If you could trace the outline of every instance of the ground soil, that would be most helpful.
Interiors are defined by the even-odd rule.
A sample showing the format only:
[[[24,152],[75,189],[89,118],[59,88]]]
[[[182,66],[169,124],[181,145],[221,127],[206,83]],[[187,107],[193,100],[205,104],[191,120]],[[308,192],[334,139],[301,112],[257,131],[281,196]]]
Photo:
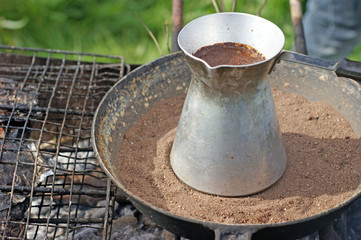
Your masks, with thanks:
[[[134,194],[153,205],[179,215],[195,219],[224,223],[245,223],[249,224],[276,223],[305,218],[325,211],[338,205],[351,197],[361,180],[361,149],[359,140],[352,130],[348,122],[338,113],[329,106],[321,103],[310,102],[297,95],[274,91],[274,95],[278,118],[281,126],[283,142],[287,153],[287,168],[281,179],[271,187],[260,193],[245,197],[230,198],[210,195],[199,192],[182,183],[174,174],[169,163],[169,155],[184,99],[184,95],[160,102],[141,118],[125,136],[118,161],[123,185]]]

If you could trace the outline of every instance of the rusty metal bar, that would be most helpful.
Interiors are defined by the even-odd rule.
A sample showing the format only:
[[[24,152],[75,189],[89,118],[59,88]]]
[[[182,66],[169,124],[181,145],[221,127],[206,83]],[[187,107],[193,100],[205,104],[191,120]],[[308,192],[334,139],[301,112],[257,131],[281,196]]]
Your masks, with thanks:
[[[68,99],[67,105],[68,107],[68,103],[72,94],[73,88],[79,73],[79,70],[81,62],[81,57],[79,57],[77,68],[74,75],[72,84]],[[78,134],[76,138],[76,144],[78,144],[80,138],[81,128],[83,121],[84,116],[85,108],[87,101],[84,101],[82,112],[83,113],[79,123]],[[71,184],[70,188],[71,190],[69,198],[71,200],[73,195],[74,185],[75,168],[74,167],[72,172],[71,179]],[[72,201],[69,201],[68,219],[67,224],[68,226],[70,223],[71,215]],[[89,86],[93,82],[94,64],[93,65],[93,66],[91,78],[89,82]],[[77,156],[78,152],[77,150],[78,146],[77,145],[75,153],[74,164],[76,165]],[[69,233],[69,228],[67,228],[66,231],[66,239],[68,239]],[[90,98],[89,97],[89,87],[88,87],[86,99]],[[96,62],[96,58],[94,58],[94,62]],[[72,233],[75,234],[75,232]],[[65,108],[68,109],[67,107]]]
[[[15,168],[14,169],[12,182],[9,202],[12,203],[13,198],[14,194],[14,190],[16,179],[19,161],[19,157],[21,148],[21,145],[24,141],[25,132],[26,128],[29,123],[29,118],[32,110],[33,104],[31,100],[29,111],[27,114],[26,120],[24,124],[23,129],[20,140],[17,152]],[[36,55],[34,52],[31,65],[28,70],[21,87],[21,92],[29,78],[31,70],[34,64]],[[6,219],[5,228],[3,234],[3,240],[4,238],[5,240],[8,223],[9,219],[10,221],[10,217],[12,206],[12,204],[10,204],[8,210]],[[17,105],[17,101],[16,100],[10,115],[9,120],[6,126],[6,132],[8,131],[11,121],[15,111],[15,106]],[[4,137],[1,150],[1,156],[3,152],[3,148],[5,145],[5,141],[6,137]],[[34,168],[34,172],[35,172],[36,166],[35,164]],[[32,184],[34,184],[34,180],[33,178]],[[18,93],[16,93],[16,98],[18,95]],[[40,82],[38,88],[39,89],[40,87]]]
[[[54,189],[55,177],[57,168],[56,170],[56,168],[58,161],[58,159],[60,147],[62,136],[63,138],[64,129],[67,117],[67,113],[65,113],[63,117],[63,119],[62,123],[58,140],[57,149],[55,159],[54,169],[53,170],[54,172],[52,184],[52,189]],[[72,83],[66,103],[65,109],[67,109],[69,108],[69,104],[72,96],[75,83],[76,80],[79,72],[79,69],[81,58],[80,56],[77,63],[78,68],[77,66],[72,82]],[[68,239],[68,236],[69,230],[67,227],[66,234],[66,239]],[[50,220],[51,211],[49,211],[48,218]],[[51,199],[53,199],[53,191],[51,191]],[[69,218],[71,208],[70,206],[69,210],[69,214],[68,216]],[[73,185],[71,185],[71,190],[73,190]],[[59,72],[59,76],[61,76],[61,72]],[[71,207],[71,205],[71,200],[69,203]],[[72,191],[70,194],[70,198],[72,193]],[[51,204],[53,202],[50,202],[50,206]],[[51,210],[51,205],[50,208]],[[48,227],[47,230],[48,232]]]
[[[104,222],[104,218],[71,218],[71,223],[74,224],[74,223],[78,224],[89,223],[89,224],[94,223],[102,223]],[[54,224],[62,224],[60,223],[66,224],[66,227],[63,228],[69,227],[71,226],[67,225],[68,219],[66,218],[53,218],[49,221]],[[43,223],[49,225],[49,227],[51,227],[50,224],[51,223],[47,224],[47,218],[40,218],[36,219],[30,219],[30,222],[33,223]],[[84,227],[86,226],[82,226],[80,227]],[[59,227],[58,225],[57,227]]]
[[[110,198],[110,194],[107,194],[106,199],[106,206],[104,220],[103,227],[104,225],[103,235],[103,239],[107,239],[108,235],[108,229],[112,227],[108,225],[108,221],[107,220],[109,217],[109,208]],[[110,192],[111,185],[111,181],[109,178],[107,181],[107,192]]]
[[[68,195],[72,192],[73,195],[85,195],[95,197],[103,197],[107,196],[107,192],[106,190],[102,190],[86,189],[88,190],[80,189],[60,188],[55,188],[54,187],[53,192],[60,195]],[[27,193],[31,192],[31,187],[29,186],[14,186],[13,191],[15,193]],[[48,187],[34,187],[34,192],[39,193],[51,193],[52,189]],[[0,191],[5,192],[11,192],[12,188],[8,185],[0,185]],[[114,191],[111,191],[110,194],[114,196]]]
[[[173,0],[172,3],[172,52],[175,52],[180,50],[177,39],[178,39],[178,35],[183,25],[183,0]]]
[[[34,106],[33,109],[32,107],[33,112],[44,112],[49,111],[49,113],[62,113],[60,114],[66,113],[76,115],[83,115],[83,114],[87,116],[94,116],[94,113],[92,112],[88,112],[84,113],[78,110],[70,109],[66,109],[56,108],[50,107],[50,108]],[[28,111],[30,107],[26,106],[17,106],[16,109],[20,111]],[[0,109],[12,110],[13,106],[7,105],[1,105],[0,103]],[[36,115],[36,113],[34,113],[31,115]]]
[[[68,51],[52,49],[28,48],[30,47],[19,47],[3,45],[0,45],[1,50],[2,49],[5,49],[19,51],[39,52],[47,53],[52,54],[72,55],[74,55],[95,57],[110,58],[117,59],[121,60],[121,65],[124,61],[124,59],[122,56],[114,55],[95,54],[91,53],[87,53]]]
[[[289,3],[290,3],[290,7],[292,22],[294,31],[294,35],[296,52],[298,52],[307,55],[307,49],[305,41],[302,19],[303,12],[302,14],[302,5],[300,0],[290,0]]]
[[[38,142],[37,147],[36,159],[34,168],[33,172],[33,176],[31,188],[30,197],[30,207],[31,205],[33,200],[33,196],[35,184],[36,171],[38,162],[40,141],[41,141],[41,136]],[[43,81],[48,70],[50,64],[51,54],[48,54],[47,60],[46,62],[46,66],[43,71],[40,77],[40,80],[38,84],[37,93],[40,91],[40,87]],[[25,231],[26,233],[29,226],[29,221],[26,221]],[[65,65],[65,60],[63,59],[60,72],[61,72]],[[31,210],[31,208],[29,208],[28,215],[28,219],[30,218]],[[47,117],[45,117],[43,124],[45,125]],[[26,234],[25,233],[23,239],[27,238],[26,237]],[[43,131],[44,127],[43,126],[41,131]],[[58,79],[59,81],[59,76]]]

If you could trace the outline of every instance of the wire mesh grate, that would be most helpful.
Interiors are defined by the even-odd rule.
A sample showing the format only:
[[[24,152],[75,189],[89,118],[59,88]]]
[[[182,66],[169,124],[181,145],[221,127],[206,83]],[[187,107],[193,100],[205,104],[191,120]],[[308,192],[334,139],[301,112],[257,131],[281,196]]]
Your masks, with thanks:
[[[0,207],[1,235],[2,239],[37,239],[41,238],[74,239],[79,231],[84,230],[101,232],[103,240],[109,238],[115,201],[116,188],[101,170],[92,151],[90,136],[92,118],[98,104],[109,88],[130,70],[122,57],[68,52],[64,51],[23,48],[0,46]]]

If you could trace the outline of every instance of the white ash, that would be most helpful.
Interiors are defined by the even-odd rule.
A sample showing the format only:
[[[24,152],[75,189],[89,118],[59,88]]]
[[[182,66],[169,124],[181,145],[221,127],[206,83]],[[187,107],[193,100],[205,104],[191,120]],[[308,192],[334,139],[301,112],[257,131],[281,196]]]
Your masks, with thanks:
[[[31,218],[36,219],[40,218],[47,219],[67,219],[69,215],[72,218],[95,219],[104,219],[105,215],[107,201],[102,198],[97,198],[89,196],[83,196],[78,200],[78,196],[73,196],[70,208],[68,203],[70,199],[65,199],[59,200],[55,194],[53,199],[47,198],[34,197],[32,202],[31,213]],[[144,216],[129,203],[121,204],[115,201],[111,235],[110,239],[164,239],[164,230],[158,227],[152,222]],[[47,228],[45,223],[38,227],[34,224],[30,224],[27,230],[27,235],[28,239],[54,239],[103,239],[103,223],[78,224],[75,229],[67,229],[66,224],[62,223],[54,227],[51,226]],[[76,154],[73,152],[60,152],[58,157],[49,158],[49,161],[57,162],[56,174],[63,173],[63,169],[68,171],[92,171],[99,167],[93,152],[80,152]],[[80,148],[86,148],[90,146],[90,141],[83,141],[76,145]],[[82,188],[83,190],[90,187],[85,184],[81,185],[74,184],[74,189]],[[64,178],[55,178],[55,184],[64,184]],[[52,176],[48,177],[48,186],[51,186]],[[100,185],[106,186],[106,183],[97,183]],[[75,203],[82,204],[77,207]],[[74,164],[75,157],[77,162]],[[73,163],[69,165],[69,161]],[[63,204],[60,206],[56,204]]]

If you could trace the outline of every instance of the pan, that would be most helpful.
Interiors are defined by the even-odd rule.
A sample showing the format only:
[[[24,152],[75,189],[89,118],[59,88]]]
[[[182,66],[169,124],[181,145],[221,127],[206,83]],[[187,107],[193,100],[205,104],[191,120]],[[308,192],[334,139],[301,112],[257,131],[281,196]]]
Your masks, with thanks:
[[[128,190],[120,178],[118,155],[125,134],[142,115],[149,111],[153,105],[162,100],[174,97],[186,92],[191,78],[191,74],[182,53],[176,52],[139,67],[116,83],[104,97],[97,109],[92,126],[92,142],[95,154],[105,172],[137,208],[158,225],[177,235],[193,239],[221,239],[231,235],[241,236],[247,239],[293,239],[302,237],[318,230],[336,218],[360,196],[361,190],[361,184],[355,191],[353,196],[341,204],[329,210],[313,216],[298,220],[274,224],[224,224],[187,218],[154,206],[140,198],[137,194]],[[359,77],[357,64],[346,60],[337,63],[326,61],[286,51],[283,51],[278,58],[273,67],[269,80],[273,88],[301,95],[311,100],[325,102],[337,109],[349,121],[357,136],[361,137],[361,90],[359,82],[348,77]]]

